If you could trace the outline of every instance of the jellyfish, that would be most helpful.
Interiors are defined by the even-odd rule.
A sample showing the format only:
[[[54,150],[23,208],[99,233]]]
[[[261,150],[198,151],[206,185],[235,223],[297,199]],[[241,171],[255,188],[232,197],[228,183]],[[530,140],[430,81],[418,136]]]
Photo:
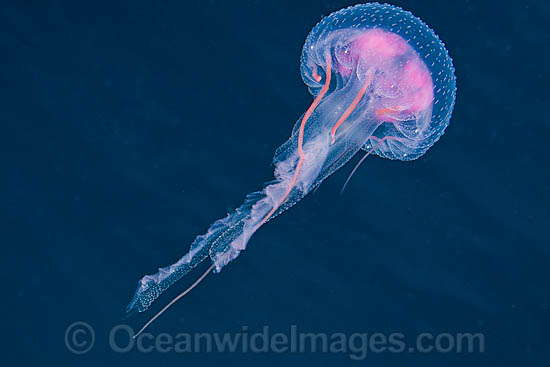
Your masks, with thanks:
[[[423,21],[401,8],[386,4],[368,3],[345,8],[322,19],[309,33],[302,50],[300,71],[303,79],[314,99],[311,105],[296,123],[288,140],[277,149],[274,156],[274,180],[265,184],[262,190],[247,195],[243,204],[225,217],[213,223],[205,234],[196,237],[188,252],[174,264],[159,269],[156,274],[144,276],[139,282],[133,298],[127,307],[126,312],[144,311],[169,287],[207,258],[211,263],[207,270],[187,289],[156,314],[136,335],[140,333],[171,305],[186,294],[211,272],[218,272],[245,249],[252,235],[263,225],[294,205],[362,150],[366,152],[358,164],[371,154],[395,160],[410,161],[419,158],[441,137],[450,120],[455,101],[456,83],[452,61],[442,41]]]

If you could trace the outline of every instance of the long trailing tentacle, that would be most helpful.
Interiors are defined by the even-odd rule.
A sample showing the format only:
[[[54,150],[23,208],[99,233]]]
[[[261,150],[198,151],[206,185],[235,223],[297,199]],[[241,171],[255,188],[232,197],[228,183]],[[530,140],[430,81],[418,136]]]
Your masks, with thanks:
[[[373,145],[371,149],[367,152],[355,166],[353,170],[351,172],[345,182],[340,192],[340,195],[342,195],[345,189],[351,178],[355,173],[359,167],[368,156],[375,150],[377,146],[385,140],[387,139],[387,137],[380,139],[377,138],[373,136],[371,139],[375,139],[380,140],[375,144],[377,145]]]
[[[143,326],[133,337],[134,339],[138,337],[145,329],[159,317],[169,308],[180,299],[188,293],[206,277],[214,268],[214,264],[212,264],[194,283],[176,297],[164,307],[156,314],[145,324]]]

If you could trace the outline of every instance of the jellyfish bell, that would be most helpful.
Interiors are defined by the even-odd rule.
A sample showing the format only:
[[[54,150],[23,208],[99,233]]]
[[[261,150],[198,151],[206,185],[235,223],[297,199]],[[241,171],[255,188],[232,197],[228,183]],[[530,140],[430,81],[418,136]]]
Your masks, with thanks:
[[[326,72],[326,59],[329,54],[333,65],[332,71],[335,81],[319,107],[319,112],[323,111],[326,105],[333,109],[336,114],[345,112],[359,93],[363,93],[358,103],[336,130],[334,140],[345,139],[358,135],[358,126],[369,132],[361,143],[364,150],[374,149],[373,153],[385,158],[404,160],[412,160],[421,156],[440,138],[448,124],[454,106],[456,86],[453,64],[444,45],[433,31],[421,20],[403,9],[387,4],[368,3],[354,6],[333,13],[319,22],[308,35],[301,55],[301,68],[302,78],[312,94],[316,96],[322,87]],[[310,75],[313,65],[323,77],[315,79]]]

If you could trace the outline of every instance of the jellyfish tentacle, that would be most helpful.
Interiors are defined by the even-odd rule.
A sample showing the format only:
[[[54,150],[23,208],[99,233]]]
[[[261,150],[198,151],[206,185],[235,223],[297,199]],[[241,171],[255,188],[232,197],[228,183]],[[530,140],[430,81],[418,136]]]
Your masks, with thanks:
[[[212,264],[195,282],[174,298],[156,314],[150,318],[148,322],[144,324],[140,330],[137,333],[133,335],[133,339],[137,338],[145,329],[159,317],[169,308],[180,299],[183,297],[199,284],[209,273],[211,273],[215,266],[215,264]]]
[[[378,116],[382,116],[398,112],[396,113],[402,112],[408,109],[408,107],[407,106],[395,105],[397,106],[392,106],[378,109],[377,111],[376,109],[376,115]]]
[[[359,167],[368,156],[385,140],[391,138],[387,136],[381,139],[374,137],[370,137],[379,141],[374,145],[372,147],[361,159],[355,166],[354,168],[349,175],[344,184],[340,192],[340,195],[342,195],[348,183]]]
[[[306,112],[303,116],[299,130],[298,141],[298,151],[299,159],[295,169],[293,177],[287,189],[279,201],[265,216],[256,226],[253,231],[255,231],[263,225],[275,212],[288,197],[292,191],[296,183],[305,159],[303,151],[303,144],[305,128],[306,123],[309,119],[314,111],[320,103],[322,99],[327,92],[329,88],[331,80],[331,57],[328,53],[325,55],[326,59],[326,79],[323,87]]]
[[[349,116],[355,109],[363,97],[366,91],[372,82],[374,73],[373,69],[369,69],[367,72],[366,80],[365,82],[351,103],[341,116],[333,127],[330,133],[331,135],[331,145],[335,143],[335,135],[337,130],[340,126]]]
[[[315,65],[313,65],[312,76],[316,82],[320,82],[322,78],[317,72],[317,66]]]

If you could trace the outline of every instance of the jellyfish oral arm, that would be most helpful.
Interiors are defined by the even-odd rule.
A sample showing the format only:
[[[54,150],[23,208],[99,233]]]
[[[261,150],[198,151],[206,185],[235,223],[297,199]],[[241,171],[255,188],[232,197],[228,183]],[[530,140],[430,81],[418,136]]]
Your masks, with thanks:
[[[291,150],[286,158],[276,162],[275,181],[266,185],[262,191],[249,194],[243,205],[223,218],[213,223],[206,234],[197,237],[193,243],[188,253],[175,263],[164,268],[160,268],[156,274],[144,276],[139,282],[133,298],[126,309],[129,313],[136,309],[140,312],[144,311],[168,288],[209,256],[215,264],[204,274],[208,274],[211,270],[220,271],[223,266],[236,257],[244,249],[252,234],[268,221],[293,205],[308,193],[306,181],[311,182],[311,179],[307,180],[300,179],[307,153],[304,152],[304,137],[306,125],[312,114],[328,91],[331,80],[331,59],[327,55],[327,64],[326,79],[322,89],[306,112],[301,120],[297,139],[291,137],[295,142],[295,150]],[[299,189],[295,188],[299,181],[302,181]],[[309,151],[315,150],[309,143]],[[312,166],[306,164],[306,169]]]
[[[331,77],[331,67],[332,63],[330,55],[326,54],[326,79],[321,90],[302,118],[298,132],[297,145],[297,150],[298,160],[296,166],[292,170],[292,162],[293,159],[292,154],[289,159],[277,163],[276,174],[278,181],[265,187],[264,189],[265,199],[253,206],[250,215],[250,223],[254,223],[262,208],[269,208],[262,218],[248,230],[244,227],[242,234],[230,244],[225,253],[221,256],[216,256],[214,260],[218,271],[228,262],[236,257],[245,247],[252,234],[256,231],[271,218],[276,215],[278,210],[287,210],[281,207],[289,198],[292,192],[295,191],[306,157],[304,153],[304,141],[305,127],[313,112],[319,105],[330,87]],[[306,185],[299,188],[293,200],[295,202],[307,194],[308,190]],[[282,195],[276,195],[282,187],[286,187]],[[315,69],[313,75],[318,76]],[[294,204],[291,201],[290,206]]]

